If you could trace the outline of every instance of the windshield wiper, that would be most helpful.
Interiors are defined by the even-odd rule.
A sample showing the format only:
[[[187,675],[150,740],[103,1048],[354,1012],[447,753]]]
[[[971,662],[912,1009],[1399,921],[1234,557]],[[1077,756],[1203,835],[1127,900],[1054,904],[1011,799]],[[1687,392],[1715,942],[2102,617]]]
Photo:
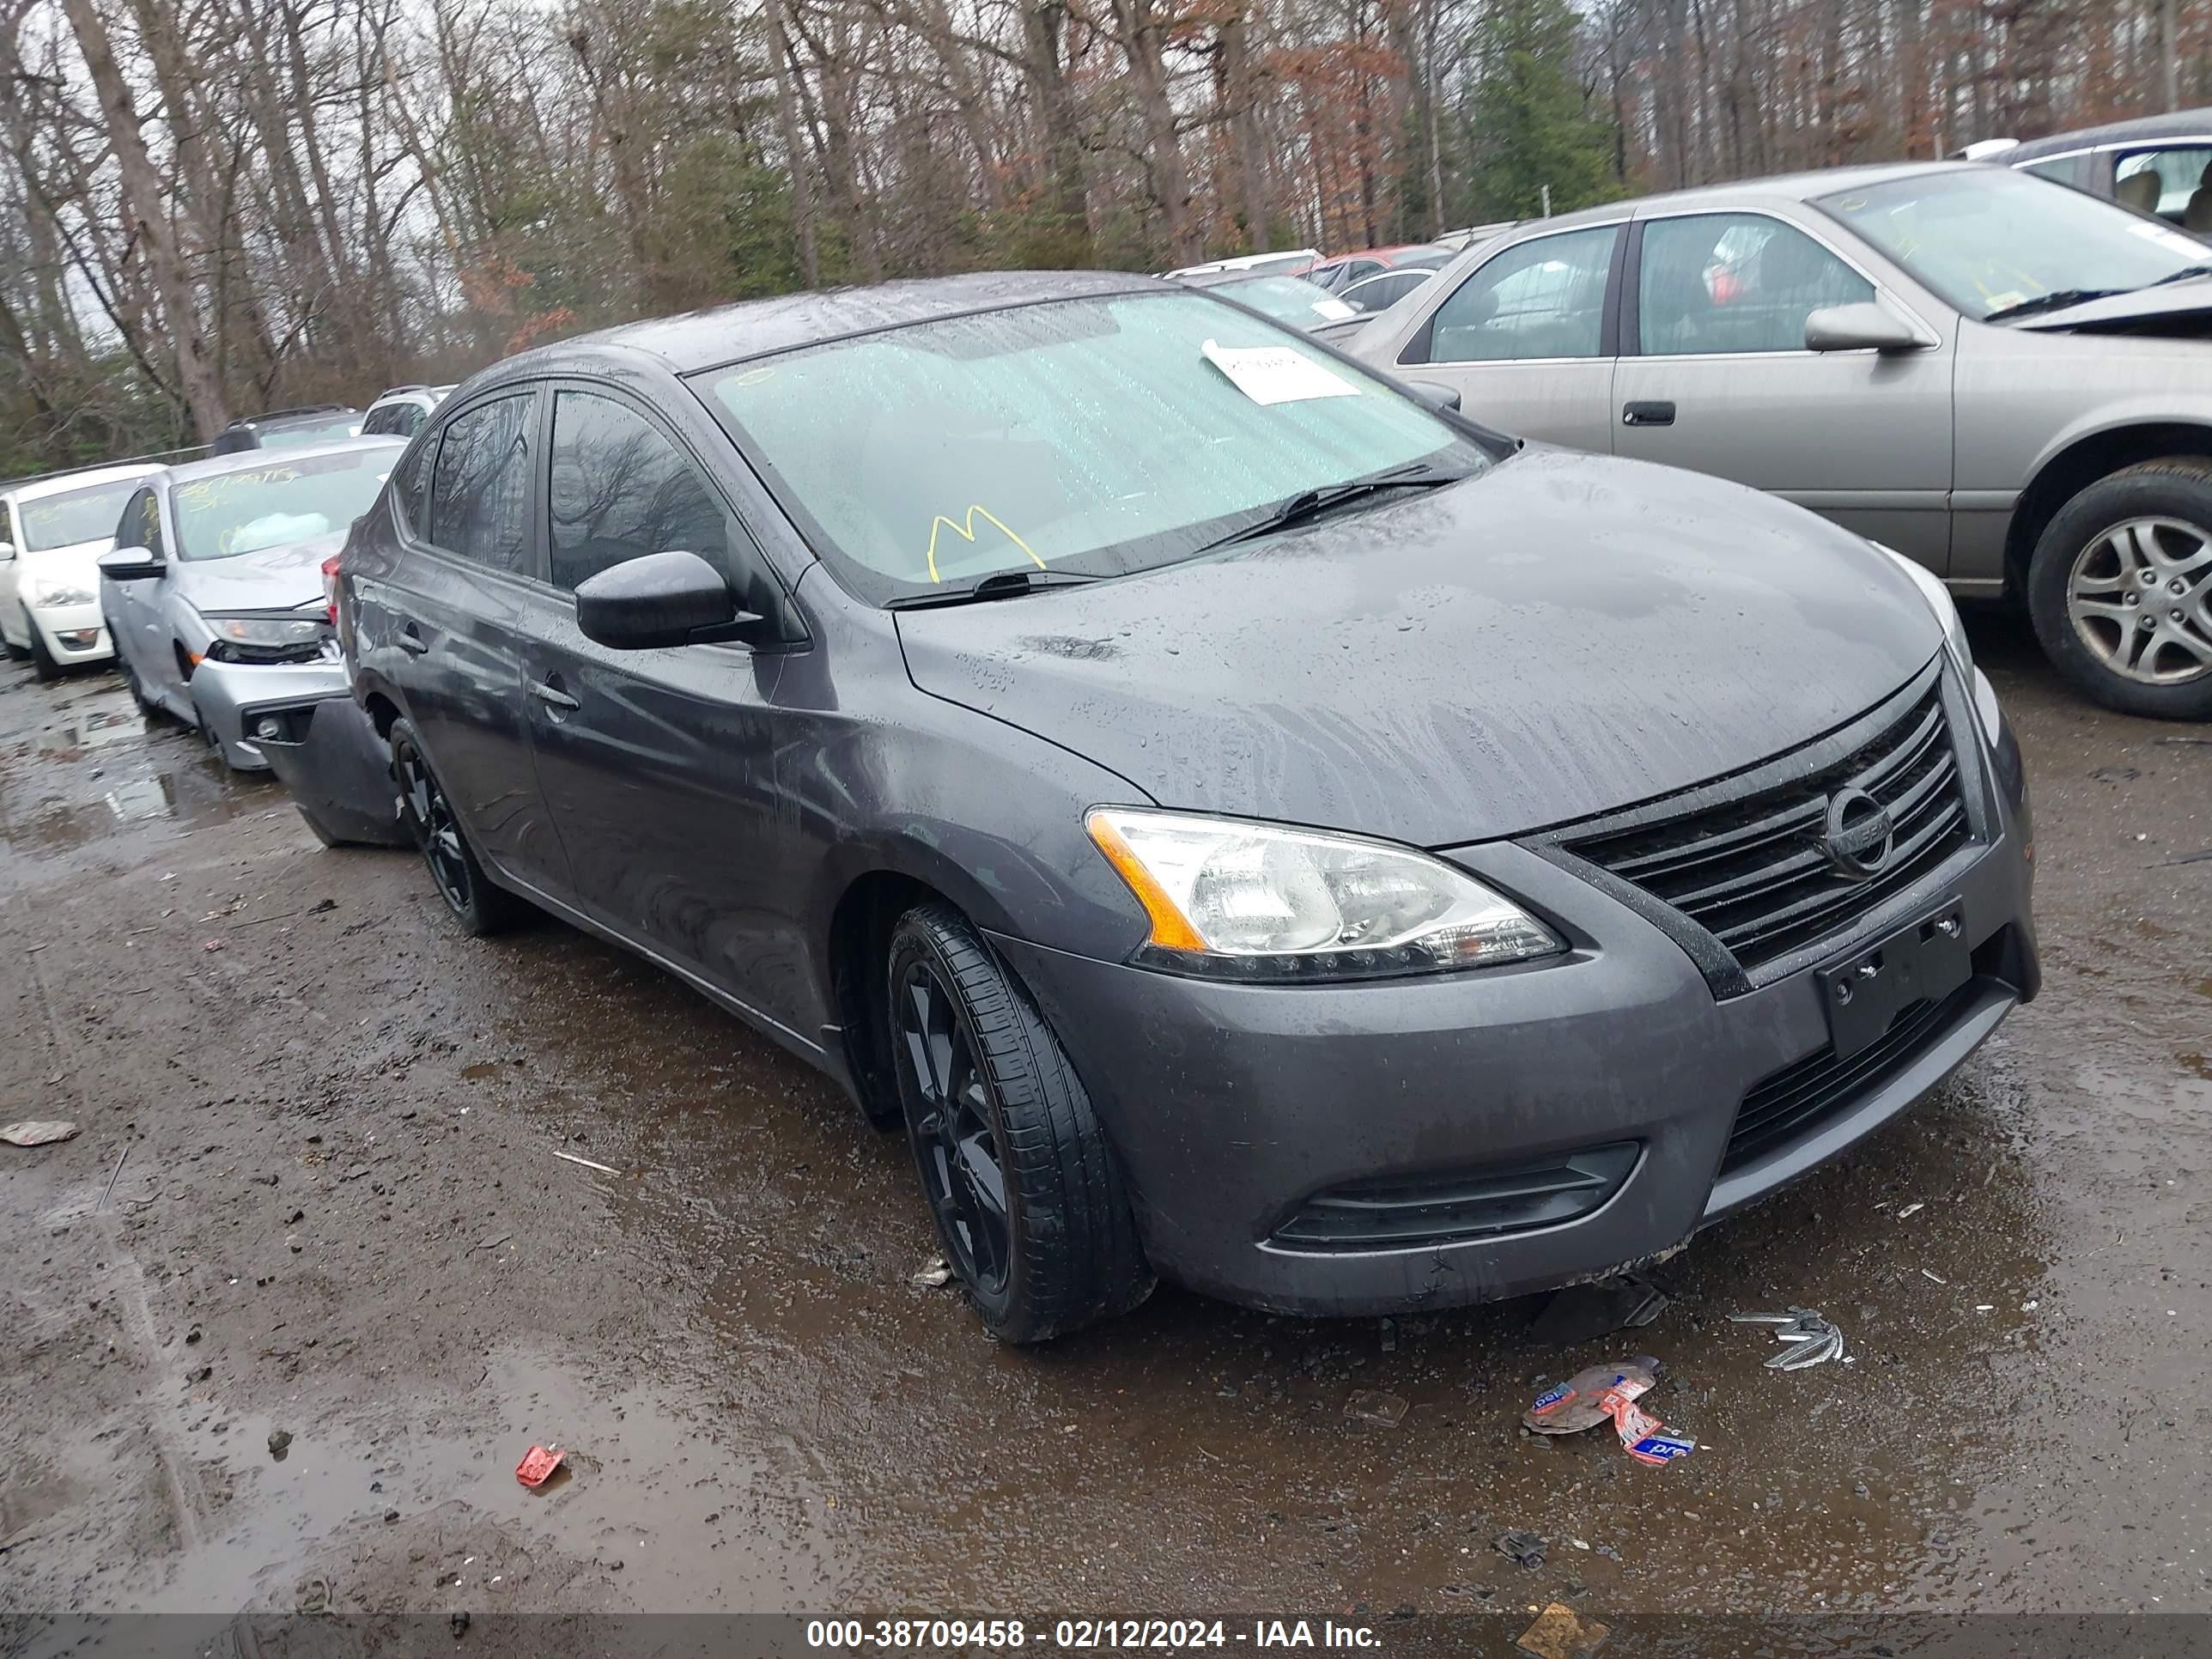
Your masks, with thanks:
[[[1981,319],[1986,323],[1998,323],[2069,307],[2096,300],[2132,291],[2125,289],[2086,289],[2075,288],[2058,290],[2002,307],[1986,315]]]
[[[1436,488],[1456,483],[1470,475],[1466,471],[1438,471],[1426,462],[1417,461],[1339,483],[1305,490],[1279,501],[1259,520],[1194,550],[1194,556],[1254,539],[1305,523],[1341,505],[1391,489]]]
[[[887,601],[885,609],[900,610],[930,608],[988,601],[1023,595],[1049,587],[1083,585],[1100,579],[1095,576],[1075,572],[1017,569],[989,574],[965,587],[902,595]]]
[[[2144,286],[2148,288],[2157,288],[2187,280],[2212,276],[2212,262],[2185,266]]]

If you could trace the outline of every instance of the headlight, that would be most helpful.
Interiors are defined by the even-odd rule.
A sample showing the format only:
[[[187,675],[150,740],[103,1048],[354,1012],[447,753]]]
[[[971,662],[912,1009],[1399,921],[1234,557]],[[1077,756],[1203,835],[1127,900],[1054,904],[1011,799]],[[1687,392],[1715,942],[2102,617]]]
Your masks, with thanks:
[[[261,648],[274,648],[315,643],[324,624],[317,620],[291,620],[269,617],[207,617],[204,618],[217,640]]]
[[[1152,928],[1135,960],[1173,971],[1244,980],[1335,980],[1423,973],[1508,963],[1563,951],[1564,943],[1521,908],[1455,868],[1425,854],[1353,836],[1177,813],[1109,808],[1093,811],[1085,823],[1091,838],[1145,908]]]
[[[69,580],[40,578],[32,583],[32,604],[41,606],[58,606],[87,605],[95,602],[97,595]]]

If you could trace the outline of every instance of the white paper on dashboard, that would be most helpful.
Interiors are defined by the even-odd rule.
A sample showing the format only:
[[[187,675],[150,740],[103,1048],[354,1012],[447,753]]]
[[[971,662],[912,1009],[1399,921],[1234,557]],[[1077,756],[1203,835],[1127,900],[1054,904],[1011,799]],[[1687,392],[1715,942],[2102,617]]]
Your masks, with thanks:
[[[1254,403],[1264,405],[1358,394],[1358,388],[1314,359],[1288,345],[1251,348],[1225,348],[1211,338],[1202,343],[1201,353]]]

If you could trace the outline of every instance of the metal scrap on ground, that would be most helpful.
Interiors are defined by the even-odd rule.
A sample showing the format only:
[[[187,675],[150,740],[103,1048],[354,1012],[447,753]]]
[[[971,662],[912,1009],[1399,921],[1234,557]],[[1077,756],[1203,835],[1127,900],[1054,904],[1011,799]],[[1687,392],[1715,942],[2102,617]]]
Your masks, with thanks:
[[[1786,1345],[1784,1351],[1765,1362],[1765,1368],[1780,1370],[1800,1370],[1831,1359],[1846,1358],[1845,1339],[1839,1328],[1814,1310],[1794,1306],[1785,1313],[1733,1314],[1729,1316],[1730,1322],[1772,1326],[1775,1340]]]

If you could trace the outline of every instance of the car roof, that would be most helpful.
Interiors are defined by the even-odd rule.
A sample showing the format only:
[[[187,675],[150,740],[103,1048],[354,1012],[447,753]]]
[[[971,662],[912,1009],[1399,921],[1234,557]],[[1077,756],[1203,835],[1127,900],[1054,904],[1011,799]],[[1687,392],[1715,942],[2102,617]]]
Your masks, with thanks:
[[[2212,106],[2200,106],[2064,132],[2021,143],[2002,153],[2003,164],[2013,165],[2045,156],[2096,148],[2105,144],[2174,137],[2191,137],[2212,134]]]
[[[1249,283],[1290,281],[1303,283],[1313,287],[1305,272],[1240,269],[1223,270],[1206,270],[1173,279],[1178,285],[1203,288]]]
[[[324,404],[294,407],[237,417],[230,422],[228,430],[259,429],[324,422],[355,416],[361,412],[349,405]]]
[[[599,348],[619,347],[646,354],[679,375],[797,347],[892,327],[1049,301],[1130,293],[1173,291],[1182,285],[1133,273],[1098,271],[1015,271],[981,273],[800,292],[765,299],[736,302],[669,318],[623,325],[523,351],[484,371],[476,384],[489,385],[591,361]]]
[[[246,450],[167,467],[165,483],[173,485],[239,471],[259,470],[298,460],[370,448],[397,450],[405,447],[404,439],[374,435],[280,448],[275,451]]]
[[[0,493],[20,503],[86,487],[94,487],[161,471],[165,469],[160,463],[134,463],[88,468],[0,485]]]
[[[1512,228],[1515,232],[1537,233],[1648,216],[1652,210],[1710,204],[1717,208],[1733,203],[1757,201],[1805,201],[1840,191],[1866,188],[1902,179],[1945,173],[1980,170],[1982,163],[1928,161],[1838,167],[1750,179],[1649,195],[1588,208],[1545,219],[1525,221]],[[1486,246],[1491,239],[1471,246]]]

